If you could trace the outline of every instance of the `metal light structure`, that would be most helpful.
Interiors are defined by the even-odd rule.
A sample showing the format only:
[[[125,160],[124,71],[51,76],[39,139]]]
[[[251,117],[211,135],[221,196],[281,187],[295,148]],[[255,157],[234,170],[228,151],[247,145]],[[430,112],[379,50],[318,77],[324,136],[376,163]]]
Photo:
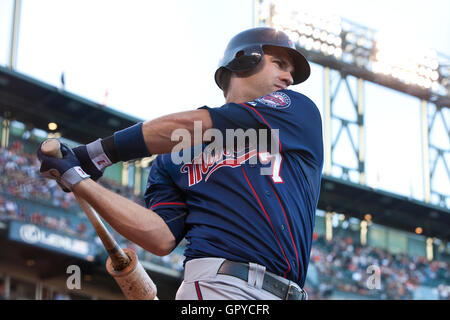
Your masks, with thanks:
[[[339,70],[343,69],[354,76],[360,76],[365,75],[364,79],[375,82],[418,97],[450,107],[450,58],[431,49],[427,49],[403,44],[399,45],[399,40],[380,33],[375,30],[355,23],[334,15],[312,15],[301,8],[296,10],[293,2],[268,0],[257,0],[255,12],[255,26],[269,26],[282,30],[291,36],[300,51],[305,51],[312,61]],[[343,64],[348,64],[347,68],[343,68]],[[408,88],[403,87],[400,83],[408,86]]]
[[[15,69],[17,62],[17,56],[19,37],[19,32],[20,20],[21,14],[22,0],[14,0],[12,20],[11,33],[10,47],[9,56],[9,60],[8,65],[10,69]]]
[[[324,67],[324,114],[325,174],[338,176],[347,180],[359,180],[359,184],[365,184],[365,160],[364,83],[368,81],[420,98],[421,112],[424,201],[438,204],[444,207],[450,207],[450,194],[436,189],[433,180],[438,176],[436,168],[440,165],[447,174],[447,179],[450,180],[450,166],[446,163],[450,157],[450,148],[433,140],[433,134],[437,126],[443,127],[449,141],[445,144],[450,146],[449,124],[450,98],[450,58],[433,50],[429,50],[398,43],[403,39],[392,39],[371,29],[336,16],[314,15],[309,14],[300,7],[297,11],[293,2],[283,1],[255,0],[255,26],[269,26],[282,30],[288,34],[296,44],[297,49],[311,61]],[[350,167],[335,163],[333,155],[340,139],[345,136],[349,139],[353,150],[356,166]],[[354,114],[351,121],[337,116],[335,101],[338,93],[346,89],[353,106]],[[337,134],[332,137],[332,123]]]

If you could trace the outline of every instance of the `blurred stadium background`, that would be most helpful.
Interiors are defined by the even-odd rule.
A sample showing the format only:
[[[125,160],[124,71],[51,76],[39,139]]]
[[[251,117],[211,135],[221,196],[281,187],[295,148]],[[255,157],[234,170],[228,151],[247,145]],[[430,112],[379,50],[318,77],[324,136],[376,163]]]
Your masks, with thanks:
[[[324,168],[321,195],[317,212],[311,261],[305,287],[312,299],[449,299],[450,285],[450,193],[444,186],[449,186],[450,58],[433,50],[418,52],[413,57],[397,56],[376,38],[376,31],[338,17],[319,17],[297,12],[271,1],[255,1],[255,25],[273,26],[290,33],[297,46],[322,73],[323,115],[326,162]],[[40,142],[49,137],[58,137],[71,146],[92,141],[143,120],[92,101],[19,72],[14,68],[21,1],[14,1],[8,65],[0,65],[0,107],[1,129],[0,164],[0,298],[5,299],[123,299],[121,292],[105,269],[106,253],[89,222],[72,195],[62,192],[54,182],[40,179],[35,151]],[[365,83],[374,83],[413,98],[421,112],[420,140],[415,143],[422,154],[423,199],[387,192],[367,183],[365,153]],[[157,285],[159,299],[173,299],[178,286],[182,279],[183,243],[168,256],[160,257],[150,254],[111,230],[119,245],[135,250],[145,268]],[[153,158],[119,164],[109,167],[100,183],[140,204]],[[66,282],[69,275],[66,271],[71,264],[81,267],[81,289],[69,290]],[[344,139],[352,146],[344,162],[334,156]],[[343,95],[347,96],[349,115],[340,113],[341,104],[335,102]],[[444,136],[435,141],[435,131],[443,128]],[[443,176],[435,170],[439,164],[445,168]]]

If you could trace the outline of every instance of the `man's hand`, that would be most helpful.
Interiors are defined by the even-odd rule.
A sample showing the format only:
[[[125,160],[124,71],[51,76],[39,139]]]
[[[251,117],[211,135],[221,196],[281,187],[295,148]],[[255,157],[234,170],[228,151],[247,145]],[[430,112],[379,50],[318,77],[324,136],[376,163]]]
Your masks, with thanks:
[[[91,176],[87,174],[80,168],[80,163],[72,150],[66,145],[61,143],[60,148],[63,158],[57,158],[45,155],[41,150],[42,142],[37,151],[38,158],[41,162],[40,172],[43,177],[51,179],[55,179],[65,192],[69,192],[73,190],[73,186],[81,181],[90,177]]]
[[[92,180],[96,181],[102,176],[104,171],[108,166],[112,165],[111,161],[105,153],[102,146],[101,139],[99,139],[86,145],[79,146],[73,149],[73,151],[80,163],[82,168],[86,173],[90,175]]]

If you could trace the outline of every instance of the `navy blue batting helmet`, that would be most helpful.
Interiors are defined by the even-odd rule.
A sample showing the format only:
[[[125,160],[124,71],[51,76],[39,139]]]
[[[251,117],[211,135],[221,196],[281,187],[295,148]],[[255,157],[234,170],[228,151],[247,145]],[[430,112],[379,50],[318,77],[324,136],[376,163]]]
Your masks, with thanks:
[[[231,39],[226,48],[223,58],[220,60],[218,68],[215,73],[215,80],[217,85],[222,89],[221,80],[221,74],[224,69],[234,72],[243,72],[248,71],[257,66],[264,56],[263,47],[268,46],[280,47],[286,49],[292,58],[294,62],[293,84],[298,84],[307,80],[310,74],[310,66],[307,60],[301,53],[297,51],[294,44],[284,32],[272,28],[264,27],[259,27],[244,31],[236,35]]]

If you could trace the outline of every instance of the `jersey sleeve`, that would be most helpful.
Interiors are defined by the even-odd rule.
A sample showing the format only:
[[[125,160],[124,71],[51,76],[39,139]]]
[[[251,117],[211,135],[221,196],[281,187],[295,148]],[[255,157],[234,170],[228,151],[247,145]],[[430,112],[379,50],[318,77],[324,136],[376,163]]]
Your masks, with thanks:
[[[158,155],[154,161],[151,168],[147,184],[147,188],[144,196],[146,207],[155,212],[165,221],[175,238],[177,244],[183,239],[186,233],[185,226],[185,219],[188,211],[184,196],[184,195],[174,183],[165,169],[163,163],[163,159],[164,155]]]
[[[229,103],[219,108],[201,107],[209,111],[213,124],[214,128],[220,130],[223,136],[226,137],[226,129],[241,129],[246,130],[251,128],[256,129],[264,128],[272,131],[272,139],[278,142],[278,147],[280,152],[294,151],[314,162],[317,166],[321,166],[323,162],[323,152],[322,125],[320,113],[315,104],[308,98],[300,93],[289,90],[280,90],[265,96],[246,103]]]

